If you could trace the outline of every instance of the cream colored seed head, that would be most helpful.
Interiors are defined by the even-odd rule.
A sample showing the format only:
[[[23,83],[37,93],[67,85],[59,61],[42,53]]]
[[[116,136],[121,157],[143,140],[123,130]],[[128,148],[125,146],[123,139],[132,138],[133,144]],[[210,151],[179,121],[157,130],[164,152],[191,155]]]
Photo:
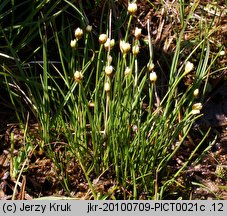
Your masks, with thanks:
[[[108,36],[106,34],[102,34],[99,36],[99,40],[100,44],[104,44],[107,40]]]
[[[136,13],[137,9],[137,4],[135,3],[129,3],[128,6],[128,10],[129,14],[135,15],[134,14]]]
[[[105,69],[105,74],[109,77],[112,75],[113,71],[113,67],[110,65],[111,66],[106,66]]]
[[[202,104],[200,103],[195,103],[194,105],[193,103],[192,109],[195,110],[201,110],[202,108]]]
[[[226,54],[224,50],[222,50],[219,54],[220,56],[224,56]]]
[[[91,32],[92,30],[92,26],[91,25],[87,25],[86,30],[87,32]]]
[[[112,62],[112,56],[110,55],[108,55],[107,60],[108,60],[108,64],[111,64]]]
[[[193,93],[194,98],[195,97],[198,97],[199,93],[199,89],[195,89]]]
[[[191,111],[193,115],[200,114],[200,110],[193,110]]]
[[[71,48],[75,48],[76,44],[76,40],[74,39],[75,40],[71,40],[70,44]]]
[[[105,49],[108,50],[110,46],[110,50],[111,49],[113,48],[115,44],[115,40],[113,39],[110,40],[109,37],[104,44]]]
[[[128,54],[126,53],[130,52],[131,49],[131,45],[128,43],[124,41],[120,41],[120,49],[123,54]]]
[[[153,62],[149,62],[147,66],[148,70],[148,71],[152,71],[154,68],[154,63]]]
[[[194,105],[193,103],[192,110],[192,114],[199,114],[201,109],[202,109],[202,104],[200,103],[195,103]]]
[[[110,86],[109,82],[105,82],[104,89],[106,92],[110,92]]]
[[[157,79],[157,74],[155,72],[151,72],[149,78],[149,79],[151,83],[155,83]]]
[[[74,74],[74,78],[77,83],[80,83],[83,78],[83,74],[79,71],[76,71]]]
[[[91,101],[89,101],[88,106],[92,108],[96,107],[95,106],[95,103]]]
[[[75,31],[75,38],[78,40],[82,38],[83,34],[83,30],[79,28],[78,27]]]
[[[138,45],[135,45],[132,47],[132,51],[133,55],[138,55],[140,50],[139,51],[139,46]]]
[[[189,61],[187,61],[185,67],[185,72],[183,73],[187,73],[186,74],[190,72],[194,69],[194,64]]]
[[[142,29],[137,27],[135,29],[135,33],[134,34],[137,40],[141,37],[141,35]]]
[[[124,71],[125,76],[129,75],[132,71],[131,68],[127,67],[126,66],[125,73]]]

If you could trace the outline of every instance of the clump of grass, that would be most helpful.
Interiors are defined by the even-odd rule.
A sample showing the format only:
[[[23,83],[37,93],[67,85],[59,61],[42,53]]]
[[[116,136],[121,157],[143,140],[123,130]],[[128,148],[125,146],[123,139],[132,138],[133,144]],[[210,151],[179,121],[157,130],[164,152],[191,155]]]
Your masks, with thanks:
[[[164,96],[160,97],[157,88],[161,75],[155,69],[153,47],[151,41],[149,21],[147,27],[148,37],[148,52],[145,65],[141,65],[139,53],[143,42],[141,38],[141,28],[131,26],[137,9],[136,3],[128,4],[128,10],[126,31],[122,38],[112,37],[112,10],[109,11],[108,24],[105,31],[100,33],[98,37],[93,37],[91,27],[81,11],[74,5],[67,3],[78,12],[79,16],[83,22],[83,26],[78,26],[74,33],[69,30],[68,26],[58,31],[55,19],[48,21],[54,35],[48,39],[46,32],[46,20],[38,27],[41,44],[38,49],[42,49],[42,59],[41,63],[36,62],[34,67],[24,68],[20,61],[16,60],[17,56],[14,49],[10,48],[18,67],[20,76],[15,76],[10,69],[4,66],[2,73],[5,79],[6,86],[16,110],[15,101],[23,107],[22,103],[18,101],[18,95],[15,95],[15,86],[19,86],[20,82],[24,82],[27,88],[26,92],[20,89],[16,88],[25,98],[39,123],[41,136],[40,149],[46,151],[46,155],[54,161],[63,188],[69,195],[71,190],[67,164],[73,159],[82,170],[94,199],[112,198],[137,199],[145,197],[151,199],[162,199],[169,195],[165,193],[177,182],[177,178],[194,157],[196,152],[204,141],[208,133],[204,137],[194,148],[180,169],[170,171],[168,168],[171,161],[187,139],[195,121],[199,118],[203,101],[197,101],[198,91],[203,95],[206,91],[206,81],[209,74],[209,68],[208,61],[210,52],[209,35],[205,35],[180,65],[180,55],[182,47],[182,39],[186,28],[198,3],[193,5],[185,20],[181,20],[183,26],[178,34],[176,46],[170,69],[167,89]],[[64,135],[64,157],[56,151],[51,143],[58,137],[52,137],[52,129]],[[114,186],[107,191],[100,191],[97,186],[101,178],[111,178]],[[181,90],[180,83],[192,71],[195,75],[195,80],[185,91]],[[55,56],[58,60],[56,64],[51,62],[48,49],[49,43],[53,44],[57,52]],[[197,65],[191,64],[193,53],[198,53],[200,57]],[[144,104],[148,101],[148,106],[144,110]],[[22,121],[19,112],[17,117]],[[51,7],[49,13],[53,12]]]
[[[70,89],[65,96],[64,104],[70,111],[69,124],[74,133],[68,133],[67,138],[72,152],[78,159],[91,188],[94,198],[98,196],[89,177],[91,173],[97,177],[106,170],[110,170],[111,175],[115,176],[116,184],[124,187],[123,198],[139,198],[140,194],[144,193],[157,199],[162,199],[166,186],[175,179],[181,170],[171,176],[171,180],[164,180],[169,183],[161,184],[167,171],[167,165],[186,138],[193,124],[198,117],[195,113],[199,113],[201,105],[195,105],[194,90],[200,88],[201,82],[207,74],[205,62],[202,70],[198,71],[198,77],[186,92],[179,92],[179,83],[193,68],[188,68],[190,56],[185,60],[185,64],[178,68],[181,39],[185,29],[181,31],[171,69],[168,89],[164,98],[159,101],[156,88],[156,83],[160,76],[154,72],[152,46],[149,41],[150,58],[146,65],[140,65],[137,57],[140,41],[140,33],[134,36],[130,34],[133,13],[128,15],[128,26],[123,40],[111,38],[111,12],[109,22],[109,29],[99,37],[100,48],[97,54],[91,58],[86,54],[81,61],[80,52],[74,45],[70,65],[74,65],[71,71],[77,71],[74,75],[74,83],[68,85]],[[89,35],[85,32],[85,53],[88,45]],[[142,109],[145,100],[149,100],[149,105],[146,111]],[[187,164],[194,154],[201,142],[192,153],[188,160]],[[114,43],[119,43],[119,48],[114,49]],[[171,147],[177,142],[177,146],[172,152]],[[149,95],[144,95],[144,89],[148,89]],[[132,195],[127,195],[125,191],[130,191]],[[200,44],[206,44],[206,38]],[[91,159],[85,155],[91,153]],[[112,52],[117,57],[111,58]],[[59,108],[57,114],[62,115]],[[76,39],[76,43],[83,39]],[[95,85],[91,84],[95,79]],[[89,108],[92,102],[93,107]],[[137,27],[137,32],[141,31]],[[73,62],[77,62],[76,66]],[[82,66],[79,62],[83,62]]]

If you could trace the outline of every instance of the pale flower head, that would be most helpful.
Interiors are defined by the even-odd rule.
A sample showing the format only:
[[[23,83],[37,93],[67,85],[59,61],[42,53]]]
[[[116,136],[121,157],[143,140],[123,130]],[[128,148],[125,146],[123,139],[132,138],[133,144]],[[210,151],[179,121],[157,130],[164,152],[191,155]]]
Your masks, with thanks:
[[[155,83],[157,79],[157,74],[155,72],[151,72],[149,76],[149,79],[151,83]]]
[[[95,107],[95,103],[91,101],[89,101],[88,104],[89,107],[94,108]]]
[[[77,28],[74,33],[75,34],[75,38],[78,40],[82,38],[83,34],[83,30],[81,28]]]
[[[196,97],[198,97],[199,93],[199,89],[195,89],[193,92],[193,96]]]
[[[200,103],[196,103],[192,105],[192,112],[191,110],[192,114],[196,115],[194,114],[200,114],[200,110],[202,109],[202,104]]]
[[[128,43],[124,41],[120,41],[120,49],[123,54],[128,54],[126,53],[130,52],[131,49],[131,45]]]
[[[108,55],[107,60],[108,60],[108,64],[111,64],[113,59],[111,55]]]
[[[226,54],[224,50],[222,50],[219,54],[220,56],[224,56]]]
[[[87,32],[91,32],[92,30],[92,26],[91,25],[87,25],[86,30]]]
[[[105,69],[105,74],[109,77],[112,75],[113,71],[113,67],[110,65],[111,66],[106,66]]]
[[[104,44],[107,40],[108,36],[106,34],[102,34],[99,36],[99,40],[100,44]]]
[[[104,87],[104,89],[106,92],[110,92],[110,83],[109,82],[105,82]]]
[[[135,3],[129,3],[128,6],[128,10],[129,14],[135,15],[134,14],[136,13],[137,9],[137,4]]]
[[[71,48],[75,48],[76,44],[76,40],[74,39],[75,40],[71,40],[70,44]]]
[[[110,46],[110,50],[111,49],[113,48],[115,44],[115,40],[113,39],[110,40],[109,37],[104,44],[105,49],[108,50]]]
[[[142,29],[137,27],[135,29],[135,33],[134,34],[137,40],[138,39],[139,39],[141,35]]]
[[[190,72],[194,69],[194,64],[189,61],[187,61],[185,67],[185,72],[183,73],[187,73],[186,74]]]
[[[135,45],[132,47],[132,51],[133,55],[138,55],[140,50],[139,51],[139,46],[138,45]]]
[[[74,74],[74,78],[77,83],[80,83],[83,78],[83,73],[82,75],[81,71],[76,71]]]
[[[129,73],[130,75],[132,71],[130,67],[126,67],[125,71],[124,72],[125,76],[129,75]]]
[[[152,71],[154,69],[154,65],[153,61],[149,62],[147,65],[148,71]]]
[[[193,115],[200,114],[200,110],[192,110],[191,112]]]

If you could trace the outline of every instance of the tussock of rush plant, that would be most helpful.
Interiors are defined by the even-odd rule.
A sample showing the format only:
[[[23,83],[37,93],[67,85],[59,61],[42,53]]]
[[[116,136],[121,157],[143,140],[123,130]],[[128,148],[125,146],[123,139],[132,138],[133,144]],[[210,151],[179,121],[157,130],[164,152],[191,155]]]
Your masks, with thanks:
[[[163,72],[168,74],[165,79],[172,81],[165,87],[168,89],[159,109],[154,112],[153,105],[160,104],[157,90],[153,88],[158,78],[162,81],[163,77],[159,69],[157,77],[154,67],[152,52],[152,43],[148,34],[150,55],[142,55],[149,63],[145,65],[136,58],[141,48],[139,42],[142,32],[132,20],[137,11],[137,4],[130,0],[128,7],[128,20],[124,20],[127,25],[124,39],[119,41],[120,51],[112,50],[113,62],[110,53],[105,51],[114,47],[116,41],[106,34],[100,34],[98,40],[101,48],[97,52],[92,40],[89,40],[88,33],[92,31],[92,26],[87,25],[85,29],[77,28],[74,32],[74,39],[69,43],[67,35],[62,29],[70,29],[73,23],[63,22],[61,30],[54,32],[55,37],[50,37],[43,48],[48,55],[42,55],[45,62],[49,61],[50,51],[44,49],[54,42],[59,51],[53,54],[61,61],[63,73],[56,68],[56,75],[52,76],[48,67],[43,67],[43,76],[37,79],[41,87],[37,89],[36,84],[22,74],[21,80],[25,81],[29,92],[34,93],[34,110],[42,126],[41,134],[42,140],[41,145],[50,143],[49,132],[53,129],[63,135],[67,143],[64,148],[67,154],[63,154],[59,162],[59,152],[50,148],[47,152],[48,157],[53,158],[57,167],[63,167],[60,173],[66,173],[60,180],[69,195],[71,191],[68,182],[64,156],[71,152],[75,160],[83,173],[83,177],[78,177],[87,180],[83,185],[89,185],[89,197],[96,199],[119,198],[129,199],[140,198],[141,193],[146,194],[149,198],[160,199],[166,196],[166,192],[178,192],[169,190],[178,179],[184,167],[175,173],[175,169],[170,171],[171,161],[177,149],[176,143],[183,130],[184,134],[179,143],[179,147],[184,142],[197,116],[192,115],[200,114],[202,107],[201,103],[192,102],[199,94],[200,83],[197,79],[192,83],[193,99],[189,102],[190,106],[185,106],[190,99],[187,92],[180,92],[179,84],[183,76],[175,76],[178,66],[181,61],[181,49],[184,48],[181,42],[188,24],[194,9],[187,15],[187,20],[182,20],[182,29],[176,40],[176,44],[172,66],[168,65],[167,70]],[[202,68],[198,67],[202,81],[209,75],[210,67],[209,63],[214,61],[208,61],[210,56],[206,48],[209,40],[203,40],[200,45],[204,44],[204,55],[202,51],[199,64]],[[106,180],[102,173],[108,169],[108,173],[115,177],[110,192],[96,190],[96,181],[93,177],[102,176]],[[194,64],[188,61],[181,68],[184,76],[194,69]],[[18,79],[11,73],[2,72],[6,81],[12,84],[12,78],[16,83]],[[119,29],[105,29],[108,22],[99,22],[104,32],[115,32]],[[40,20],[39,27],[33,32],[37,32],[45,26],[44,20]],[[16,27],[10,19],[10,27],[1,29],[8,34],[8,29]],[[68,50],[71,55],[65,55],[64,41],[67,41]],[[184,156],[185,166],[195,153],[195,148],[188,159]],[[17,100],[13,88],[8,88],[10,95]],[[146,101],[150,102],[145,112],[141,106]],[[82,46],[75,52],[70,52],[70,47]],[[68,88],[61,88],[58,82],[59,80],[64,82]],[[57,111],[54,116],[50,116],[51,106]],[[116,26],[121,26],[125,23],[113,23],[110,17],[109,22]],[[82,17],[75,17],[83,23],[86,19]],[[83,39],[85,33],[84,43],[77,44],[78,40]],[[83,86],[79,84],[79,88],[74,88],[76,83],[80,84],[83,80]],[[11,44],[13,40],[8,38],[6,44]],[[148,76],[143,73],[147,65]],[[86,13],[87,4],[80,16]],[[41,88],[45,95],[44,99],[40,93]],[[18,49],[9,47],[17,54]],[[63,10],[62,19],[66,16],[65,10]],[[225,55],[225,51],[220,51],[219,55]],[[69,117],[64,114],[71,110]],[[18,72],[24,71],[22,65]],[[203,94],[206,89],[200,89]],[[179,115],[180,110],[186,110]],[[72,16],[79,16],[77,12]],[[31,73],[33,81],[35,75]],[[44,145],[48,148],[53,145]],[[146,87],[151,87],[148,92]],[[104,13],[102,17],[108,17]],[[4,39],[4,33],[0,39]],[[197,48],[191,52],[197,52]],[[84,78],[82,72],[87,75]],[[87,109],[87,105],[93,110]],[[73,78],[74,84],[70,83]],[[90,53],[92,49],[92,60]],[[149,29],[149,19],[147,29]],[[153,99],[154,95],[157,103]],[[160,111],[164,114],[159,115]]]

